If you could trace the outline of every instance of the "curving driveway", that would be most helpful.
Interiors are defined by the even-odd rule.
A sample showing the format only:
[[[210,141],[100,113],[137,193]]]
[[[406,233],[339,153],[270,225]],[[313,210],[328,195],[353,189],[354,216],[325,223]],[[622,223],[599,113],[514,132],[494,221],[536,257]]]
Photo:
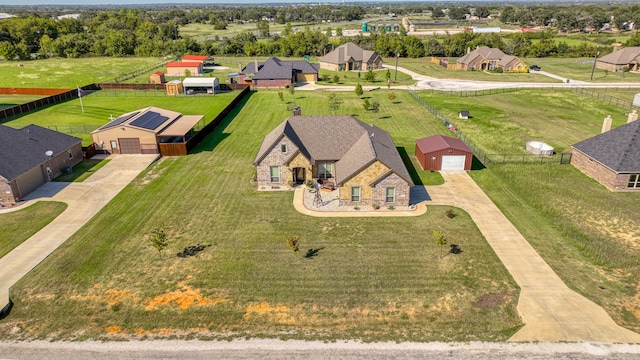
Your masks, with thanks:
[[[517,307],[525,326],[508,340],[519,342],[552,341],[627,343],[640,343],[640,335],[617,325],[609,315],[599,306],[567,287],[563,282],[465,171],[441,172],[445,180],[445,185],[426,187],[428,204],[457,206],[468,212],[497,255],[520,287],[521,291]]]
[[[50,200],[68,203],[67,209],[49,224],[0,259],[0,310],[10,307],[9,290],[13,285],[36,266],[96,214],[100,210],[128,184],[153,162],[157,159],[159,155],[119,155],[110,157],[110,161],[85,181],[74,183],[50,182],[43,185],[28,195],[24,200]]]

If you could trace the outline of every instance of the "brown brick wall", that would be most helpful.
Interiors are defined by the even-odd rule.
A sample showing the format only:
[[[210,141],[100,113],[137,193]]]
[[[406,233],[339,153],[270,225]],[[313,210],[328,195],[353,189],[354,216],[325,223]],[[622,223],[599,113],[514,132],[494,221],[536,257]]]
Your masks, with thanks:
[[[381,206],[387,206],[391,205],[398,206],[408,206],[410,198],[410,187],[407,182],[396,174],[392,173],[383,180],[376,184],[373,189],[373,196],[372,201]],[[386,188],[395,188],[395,201],[391,203],[386,202]]]
[[[610,190],[615,191],[638,191],[627,189],[630,174],[617,174],[597,161],[589,157],[585,154],[575,149],[574,150],[571,159],[571,164],[588,176],[592,178]]]
[[[288,186],[287,182],[292,179],[292,175],[285,163],[298,149],[296,145],[286,136],[281,139],[256,167],[256,177],[259,190],[260,189],[269,189],[275,187],[279,187]],[[280,166],[280,182],[276,183],[271,183],[270,168],[272,166]],[[281,145],[287,144],[287,151],[285,154],[281,150]]]

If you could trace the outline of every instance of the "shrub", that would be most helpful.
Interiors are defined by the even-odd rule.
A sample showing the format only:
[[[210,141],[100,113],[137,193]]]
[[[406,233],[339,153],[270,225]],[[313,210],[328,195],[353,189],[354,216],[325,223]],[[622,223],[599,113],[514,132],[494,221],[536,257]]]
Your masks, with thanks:
[[[446,216],[449,218],[454,218],[456,216],[455,212],[451,209],[450,209],[446,211]]]
[[[333,80],[334,83],[338,83],[340,80],[339,75],[334,75]]]
[[[285,239],[288,245],[293,252],[296,253],[299,251],[299,235],[295,235],[291,236],[286,236]]]
[[[393,92],[389,92],[387,95],[388,100],[393,101],[396,97],[395,93]]]
[[[360,207],[358,206],[354,206],[354,208],[353,209],[357,211],[358,210],[360,210]]]
[[[373,210],[377,210],[381,207],[376,203],[373,203],[371,206]]]
[[[371,105],[368,99],[366,99],[364,100],[362,105],[365,110],[369,110],[371,106]]]
[[[393,205],[389,205],[388,208],[388,210],[395,210],[395,207]]]

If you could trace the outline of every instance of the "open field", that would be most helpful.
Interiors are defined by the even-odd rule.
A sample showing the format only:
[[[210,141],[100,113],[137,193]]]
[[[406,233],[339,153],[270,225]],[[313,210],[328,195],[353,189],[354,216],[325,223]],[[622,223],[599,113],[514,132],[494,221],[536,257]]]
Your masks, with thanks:
[[[42,95],[0,95],[0,110],[29,102],[37,100],[43,97]]]
[[[549,72],[557,75],[575,80],[585,81],[599,83],[611,83],[628,82],[635,83],[640,82],[640,73],[627,73],[617,72],[608,72],[595,68],[594,73],[593,80],[591,80],[591,72],[593,68],[593,58],[528,58],[523,60],[530,65],[535,64],[541,67],[541,70]]]
[[[520,322],[515,310],[518,289],[468,216],[458,209],[455,219],[445,217],[446,207],[432,207],[426,215],[416,218],[351,218],[325,219],[302,216],[291,207],[293,192],[257,192],[251,180],[255,171],[251,163],[263,136],[289,115],[288,106],[274,91],[255,93],[188,157],[162,159],[115,198],[110,204],[23,280],[12,291],[15,306],[10,316],[0,324],[0,336],[47,338],[115,338],[169,336],[230,338],[244,335],[261,337],[386,340],[504,340],[517,330]],[[380,119],[374,122],[391,131],[398,146],[408,149],[415,138],[432,134],[438,125],[419,116],[399,117],[395,109],[420,109],[404,94],[394,103],[381,103]],[[328,113],[323,94],[303,93],[294,99],[307,115]],[[147,245],[146,236],[156,226],[164,227],[172,240],[161,262],[156,251]],[[433,229],[442,229],[451,242],[461,246],[463,253],[438,259],[438,249],[430,235]],[[338,94],[346,101],[339,113],[356,113],[367,122],[374,120],[357,107],[361,101],[352,94]],[[301,254],[292,253],[285,243],[284,236],[300,234]],[[175,255],[187,246],[199,244],[206,246],[197,256],[181,258]],[[14,326],[21,330],[9,335]],[[312,249],[309,259],[303,255]]]
[[[435,92],[422,93],[423,98],[456,125],[464,134],[472,139],[485,152],[491,154],[513,154],[526,153],[525,146],[527,141],[534,140],[543,141],[554,147],[556,153],[571,152],[571,145],[599,133],[601,129],[603,119],[610,114],[613,119],[613,128],[626,123],[628,110],[589,98],[579,96],[569,90],[520,90],[515,92],[473,97],[439,96]],[[463,109],[469,110],[472,118],[467,120],[458,119],[458,112]]]
[[[636,215],[638,207],[638,192],[614,193],[595,182],[570,165],[546,164],[511,165],[490,164],[483,171],[472,171],[471,175],[526,238],[569,286],[602,306],[621,325],[640,332],[640,219]],[[478,145],[487,151],[523,151],[525,141],[533,138],[547,142],[556,147],[556,151],[570,150],[570,145],[599,133],[603,117],[612,114],[615,128],[626,122],[625,110],[613,107],[591,98],[583,98],[567,91],[527,91],[469,98],[449,97],[426,97],[427,101],[457,124],[460,129]],[[473,119],[461,120],[454,116],[460,108],[470,109]]]
[[[41,201],[24,209],[8,213],[0,213],[0,243],[0,257],[5,255],[41,229],[54,219],[66,209],[67,205],[60,202]]]
[[[124,113],[151,106],[161,107],[188,115],[205,115],[205,120],[210,121],[237,96],[238,92],[219,93],[214,96],[186,96],[176,97],[150,94],[134,91],[99,91],[82,98],[85,113],[83,115],[79,99],[75,99],[53,106],[48,107],[1,123],[16,128],[20,128],[30,124],[35,124],[69,134],[83,139],[83,145],[91,144],[90,132],[109,122],[110,115],[116,118]]]
[[[0,71],[3,77],[2,86],[7,87],[55,88],[70,89],[96,82],[107,81],[129,72],[152,65],[161,61],[160,58],[105,58],[98,58],[65,59],[61,58],[27,61],[21,63],[21,67],[15,62],[0,61]]]

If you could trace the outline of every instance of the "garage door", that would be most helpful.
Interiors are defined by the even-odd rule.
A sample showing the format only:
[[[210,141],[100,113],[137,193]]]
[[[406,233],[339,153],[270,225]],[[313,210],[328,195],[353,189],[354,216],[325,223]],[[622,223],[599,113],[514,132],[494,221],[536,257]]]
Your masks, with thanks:
[[[296,76],[296,81],[299,82],[310,82],[314,81],[314,74],[308,74],[298,73]]]
[[[464,170],[464,168],[466,157],[465,155],[447,155],[442,157],[442,163],[441,170],[445,171],[446,170]]]
[[[118,140],[120,148],[120,153],[123,154],[140,154],[141,152],[140,142],[138,138],[119,138]]]

